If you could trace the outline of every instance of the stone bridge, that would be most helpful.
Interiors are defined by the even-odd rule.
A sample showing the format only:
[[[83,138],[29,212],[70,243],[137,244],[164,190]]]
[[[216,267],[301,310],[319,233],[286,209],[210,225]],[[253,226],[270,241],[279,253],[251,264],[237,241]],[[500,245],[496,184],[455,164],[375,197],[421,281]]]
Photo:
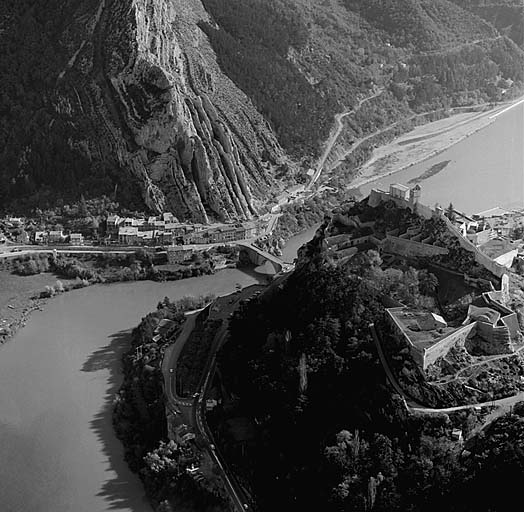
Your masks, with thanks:
[[[237,244],[240,249],[241,257],[242,255],[252,263],[258,267],[255,271],[270,275],[275,275],[281,272],[286,272],[292,270],[294,266],[285,263],[277,257],[247,242],[240,242]]]

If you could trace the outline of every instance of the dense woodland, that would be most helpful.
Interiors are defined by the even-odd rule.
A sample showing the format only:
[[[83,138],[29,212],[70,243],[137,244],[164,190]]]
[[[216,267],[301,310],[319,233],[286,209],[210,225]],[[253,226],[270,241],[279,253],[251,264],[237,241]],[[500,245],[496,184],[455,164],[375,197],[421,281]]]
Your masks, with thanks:
[[[327,138],[334,114],[352,106],[375,86],[383,86],[393,92],[368,103],[353,121],[359,135],[369,134],[387,125],[392,117],[396,120],[416,112],[501,100],[501,91],[509,89],[514,81],[519,88],[523,82],[522,52],[511,39],[501,37],[495,28],[486,21],[446,0],[431,1],[397,0],[380,1],[344,0],[345,9],[329,1],[312,9],[299,0],[281,0],[269,3],[258,0],[238,1],[204,0],[204,4],[218,25],[202,24],[202,28],[210,38],[224,72],[246,92],[275,129],[283,146],[296,157],[315,155],[321,142]],[[346,43],[343,51],[339,44],[342,39]],[[345,77],[338,74],[345,69]]]
[[[468,430],[475,419],[468,414],[424,416],[408,416],[399,398],[391,392],[379,361],[369,326],[371,322],[383,329],[379,291],[375,277],[372,283],[362,279],[372,270],[373,257],[349,271],[325,263],[318,238],[301,251],[301,264],[293,275],[258,298],[247,302],[231,321],[231,338],[221,353],[220,366],[225,385],[240,401],[239,410],[256,425],[256,438],[246,446],[242,458],[233,449],[228,455],[253,492],[262,510],[303,510],[320,509],[328,511],[487,511],[506,510],[511,499],[516,498],[524,470],[521,412],[502,418],[463,445],[452,439],[451,430],[456,426]],[[395,293],[404,285],[405,300],[435,288],[429,276],[423,276],[411,269],[401,275]],[[495,498],[494,489],[504,488],[504,496]],[[509,460],[508,470],[499,471],[505,460]],[[507,477],[514,485],[505,485]]]

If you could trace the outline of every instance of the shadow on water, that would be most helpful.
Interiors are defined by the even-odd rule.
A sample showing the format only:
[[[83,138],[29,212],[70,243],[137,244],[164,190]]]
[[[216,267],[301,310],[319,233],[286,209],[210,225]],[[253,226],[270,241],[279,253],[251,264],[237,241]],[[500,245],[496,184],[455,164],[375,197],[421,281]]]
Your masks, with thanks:
[[[90,422],[90,427],[96,434],[103,451],[109,462],[110,468],[116,476],[106,480],[98,494],[107,502],[107,510],[128,510],[134,512],[148,512],[152,510],[147,501],[139,478],[130,471],[124,459],[123,447],[114,432],[112,422],[113,400],[118,390],[122,380],[121,365],[121,357],[129,346],[130,330],[125,330],[110,336],[111,341],[108,345],[97,350],[91,354],[82,366],[82,372],[96,372],[102,370],[109,370],[109,381],[103,407]]]

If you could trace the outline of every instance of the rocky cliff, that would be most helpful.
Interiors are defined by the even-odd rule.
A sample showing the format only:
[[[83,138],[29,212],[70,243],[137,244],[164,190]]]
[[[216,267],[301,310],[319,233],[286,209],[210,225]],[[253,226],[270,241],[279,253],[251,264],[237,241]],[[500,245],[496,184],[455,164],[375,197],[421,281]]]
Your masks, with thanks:
[[[153,211],[173,211],[178,217],[203,222],[213,219],[251,218],[274,184],[270,169],[271,165],[282,160],[282,152],[267,123],[244,94],[221,72],[207,38],[197,24],[210,19],[199,0],[105,0],[86,2],[70,1],[57,2],[67,14],[52,34],[59,56],[55,63],[56,76],[48,80],[43,107],[46,115],[45,138],[49,140],[67,135],[67,145],[89,174],[98,167],[107,187],[125,187],[126,180],[139,184],[144,203]],[[36,148],[33,140],[14,137],[7,142],[19,155],[7,185],[13,195],[27,194],[27,183],[37,188],[42,185],[61,186],[52,180],[38,179],[37,166],[42,166],[44,147]],[[86,180],[75,168],[76,177],[71,187]],[[106,176],[115,176],[116,180],[106,180]],[[67,170],[61,169],[57,174],[67,174]]]

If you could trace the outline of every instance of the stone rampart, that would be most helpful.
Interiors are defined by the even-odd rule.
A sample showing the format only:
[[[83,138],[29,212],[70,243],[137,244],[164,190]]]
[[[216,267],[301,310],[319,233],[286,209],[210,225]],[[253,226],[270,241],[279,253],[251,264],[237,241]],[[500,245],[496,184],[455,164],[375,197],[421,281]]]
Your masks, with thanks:
[[[423,364],[422,366],[424,370],[430,365],[437,361],[441,357],[445,356],[452,347],[458,344],[464,344],[466,340],[472,333],[476,327],[476,323],[471,323],[453,332],[446,337],[436,343],[432,346],[424,350],[422,356]]]
[[[457,239],[462,248],[474,254],[475,260],[477,263],[485,268],[498,278],[500,278],[507,273],[507,268],[497,263],[483,253],[471,242],[462,236],[462,234],[458,228],[445,216],[442,210],[438,210],[438,217],[444,221],[449,230]]]
[[[446,255],[449,253],[448,249],[441,247],[411,240],[405,239],[395,236],[387,235],[385,240],[382,243],[382,249],[387,252],[391,252],[398,255],[416,257],[428,257],[440,255]]]

